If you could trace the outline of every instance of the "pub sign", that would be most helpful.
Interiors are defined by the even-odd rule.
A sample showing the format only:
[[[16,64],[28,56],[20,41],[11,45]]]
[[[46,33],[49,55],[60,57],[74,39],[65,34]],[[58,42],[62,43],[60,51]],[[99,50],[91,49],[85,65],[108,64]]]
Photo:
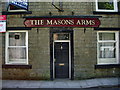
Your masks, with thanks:
[[[97,18],[73,18],[75,17],[71,18],[64,18],[60,17],[62,18],[58,18],[54,17],[56,18],[48,17],[50,18],[46,18],[42,17],[44,18],[26,18],[25,22],[24,20],[24,25],[27,27],[99,27],[100,23],[100,20]]]

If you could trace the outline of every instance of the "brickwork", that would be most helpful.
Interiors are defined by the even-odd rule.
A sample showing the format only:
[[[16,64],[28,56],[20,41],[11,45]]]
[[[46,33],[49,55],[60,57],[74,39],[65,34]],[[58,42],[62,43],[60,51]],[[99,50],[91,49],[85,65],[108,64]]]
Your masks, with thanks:
[[[74,31],[75,29],[74,34],[74,55],[75,71],[75,77],[78,78],[85,78],[94,77],[95,75],[94,70],[94,66],[96,63],[96,55],[97,57],[96,50],[97,52],[96,48],[97,50],[96,45],[97,47],[96,42],[96,32],[91,29],[93,28],[87,28],[85,32],[84,33],[84,28],[78,29],[80,28],[75,28]]]
[[[105,77],[120,76],[119,69],[120,71],[120,69],[116,68],[108,69],[95,69],[95,64],[97,64],[97,32],[95,31],[91,28],[87,28],[86,31],[87,32],[84,32],[84,28],[74,28],[74,64],[75,64],[74,68],[75,72],[74,71],[75,75],[73,75],[77,78],[75,79],[91,78],[96,77]]]
[[[38,32],[36,28],[34,29],[31,30],[33,31],[29,31],[29,61],[32,66],[32,70],[31,70],[32,72],[30,73],[30,77],[39,78],[40,76],[41,80],[43,78],[50,78],[50,50],[49,46],[50,48],[49,44],[50,40],[49,42],[49,29],[47,28],[40,28],[39,27]]]
[[[3,69],[3,78],[8,79],[49,79],[50,77],[50,55],[49,51],[50,53],[49,49],[50,51],[49,46],[50,48],[49,43],[49,29],[47,28],[42,28],[36,29],[38,28],[33,28],[33,29],[29,31],[29,47],[28,45],[29,49],[29,64],[32,65],[32,69],[23,69],[25,70],[21,69]]]
[[[93,78],[98,77],[105,77],[120,76],[119,70],[118,68],[104,69],[95,69],[95,64],[97,64],[97,31],[96,31],[92,28],[88,28],[87,27],[85,32],[84,30],[85,28],[79,28],[75,27],[77,28],[73,28],[73,33],[74,33],[73,37],[74,41],[73,40],[74,46],[74,78],[77,79]],[[29,64],[32,65],[32,69],[15,69],[17,68],[11,69],[4,69],[3,67],[3,79],[46,79],[50,79],[50,28],[32,28],[32,30],[29,30],[28,42],[29,42],[28,46],[29,50]],[[66,16],[73,15],[93,15],[93,11],[95,11],[95,3],[91,2],[88,3],[84,2],[81,3],[77,2],[64,2],[63,4],[63,8],[64,12],[60,12],[52,6],[51,2],[30,2],[29,5],[29,11],[32,11],[32,14],[9,15],[7,15],[7,27],[25,27],[23,23],[25,19],[24,20],[23,16],[50,16],[50,12],[53,16],[59,15],[58,16],[68,15]],[[101,23],[100,27],[120,27],[119,24],[120,16],[118,15],[99,15],[97,16],[102,16],[102,18],[100,18]],[[2,43],[4,44],[3,47],[3,64],[5,64],[4,61],[5,54],[4,50],[5,42]],[[5,41],[5,37],[3,33],[3,42],[4,41]],[[57,5],[58,5],[58,3],[54,3]],[[1,36],[2,34],[0,34],[0,38]],[[1,52],[1,47],[0,50]],[[1,59],[1,55],[0,57]]]

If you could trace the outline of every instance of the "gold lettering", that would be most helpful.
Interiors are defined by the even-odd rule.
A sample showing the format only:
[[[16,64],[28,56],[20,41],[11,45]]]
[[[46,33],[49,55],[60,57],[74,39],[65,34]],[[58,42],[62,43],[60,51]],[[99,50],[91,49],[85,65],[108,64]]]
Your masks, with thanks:
[[[54,19],[53,25],[57,25],[58,24],[56,19],[55,21]]]
[[[38,20],[38,25],[44,25],[44,20]]]
[[[35,24],[36,26],[37,24],[37,20],[34,20]]]
[[[79,19],[76,24],[79,25],[81,25],[81,23]]]
[[[33,24],[34,26],[33,21],[35,20],[30,20],[32,26]]]
[[[95,25],[95,24],[94,20],[88,20],[90,21],[86,20],[86,25]]]
[[[74,20],[69,20],[71,23],[71,25],[74,25]]]
[[[53,25],[53,20],[47,20],[47,25]]]
[[[74,25],[75,24],[74,19],[67,20],[61,19],[62,20],[57,19],[59,20],[46,20],[46,25]],[[76,23],[76,25],[95,25],[95,20],[87,20],[81,19],[83,20],[78,20]],[[33,25],[44,25],[45,24],[44,19],[40,20],[30,20],[32,26]]]
[[[87,20],[86,19],[86,24],[84,25],[91,25],[92,24],[90,19],[89,21]]]
[[[64,20],[64,25],[68,25],[69,23],[69,21],[68,20]]]
[[[72,20],[64,20],[64,24],[67,25],[73,25],[74,23],[74,21]]]
[[[42,20],[29,20],[31,21],[31,25],[44,25],[44,21]]]
[[[38,25],[40,25],[40,20],[38,20]]]
[[[64,25],[62,20],[58,20],[58,25]]]
[[[95,25],[95,20],[91,20],[92,25]]]
[[[81,20],[82,25],[86,25],[86,21],[85,20]]]
[[[37,20],[30,20],[32,25],[37,25]]]

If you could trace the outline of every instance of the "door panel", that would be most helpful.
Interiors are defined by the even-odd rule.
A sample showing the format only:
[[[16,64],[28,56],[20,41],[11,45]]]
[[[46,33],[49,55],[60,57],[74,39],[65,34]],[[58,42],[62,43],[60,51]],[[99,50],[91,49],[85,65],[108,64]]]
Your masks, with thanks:
[[[69,42],[55,42],[54,45],[54,55],[55,63],[54,61],[55,67],[55,78],[69,78]]]

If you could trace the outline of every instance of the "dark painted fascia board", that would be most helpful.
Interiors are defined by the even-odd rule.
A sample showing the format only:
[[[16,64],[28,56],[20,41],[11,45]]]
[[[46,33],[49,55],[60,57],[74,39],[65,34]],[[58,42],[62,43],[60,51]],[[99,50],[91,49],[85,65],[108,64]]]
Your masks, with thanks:
[[[117,28],[110,27],[112,28],[108,27],[98,27],[100,28],[95,28],[93,29],[98,31],[101,30],[111,31],[109,30],[113,31],[117,31],[120,30],[119,26],[118,28],[116,27]]]
[[[82,15],[80,16],[26,16],[22,18],[102,18],[102,16],[88,16]]]
[[[32,14],[32,11],[28,11],[20,12],[12,12],[4,11],[3,10],[2,15],[11,15],[24,14]]]
[[[104,65],[95,65],[95,69],[103,69],[116,68],[120,68],[120,64],[104,64],[106,65],[102,64]]]
[[[120,15],[120,12],[105,12],[97,11],[93,11],[93,14],[106,14],[111,15],[114,14],[112,15],[116,14]]]
[[[32,69],[32,65],[8,65],[4,64],[3,63],[2,68],[8,69],[12,68],[21,69]]]
[[[7,27],[7,30],[31,30],[31,27]]]

